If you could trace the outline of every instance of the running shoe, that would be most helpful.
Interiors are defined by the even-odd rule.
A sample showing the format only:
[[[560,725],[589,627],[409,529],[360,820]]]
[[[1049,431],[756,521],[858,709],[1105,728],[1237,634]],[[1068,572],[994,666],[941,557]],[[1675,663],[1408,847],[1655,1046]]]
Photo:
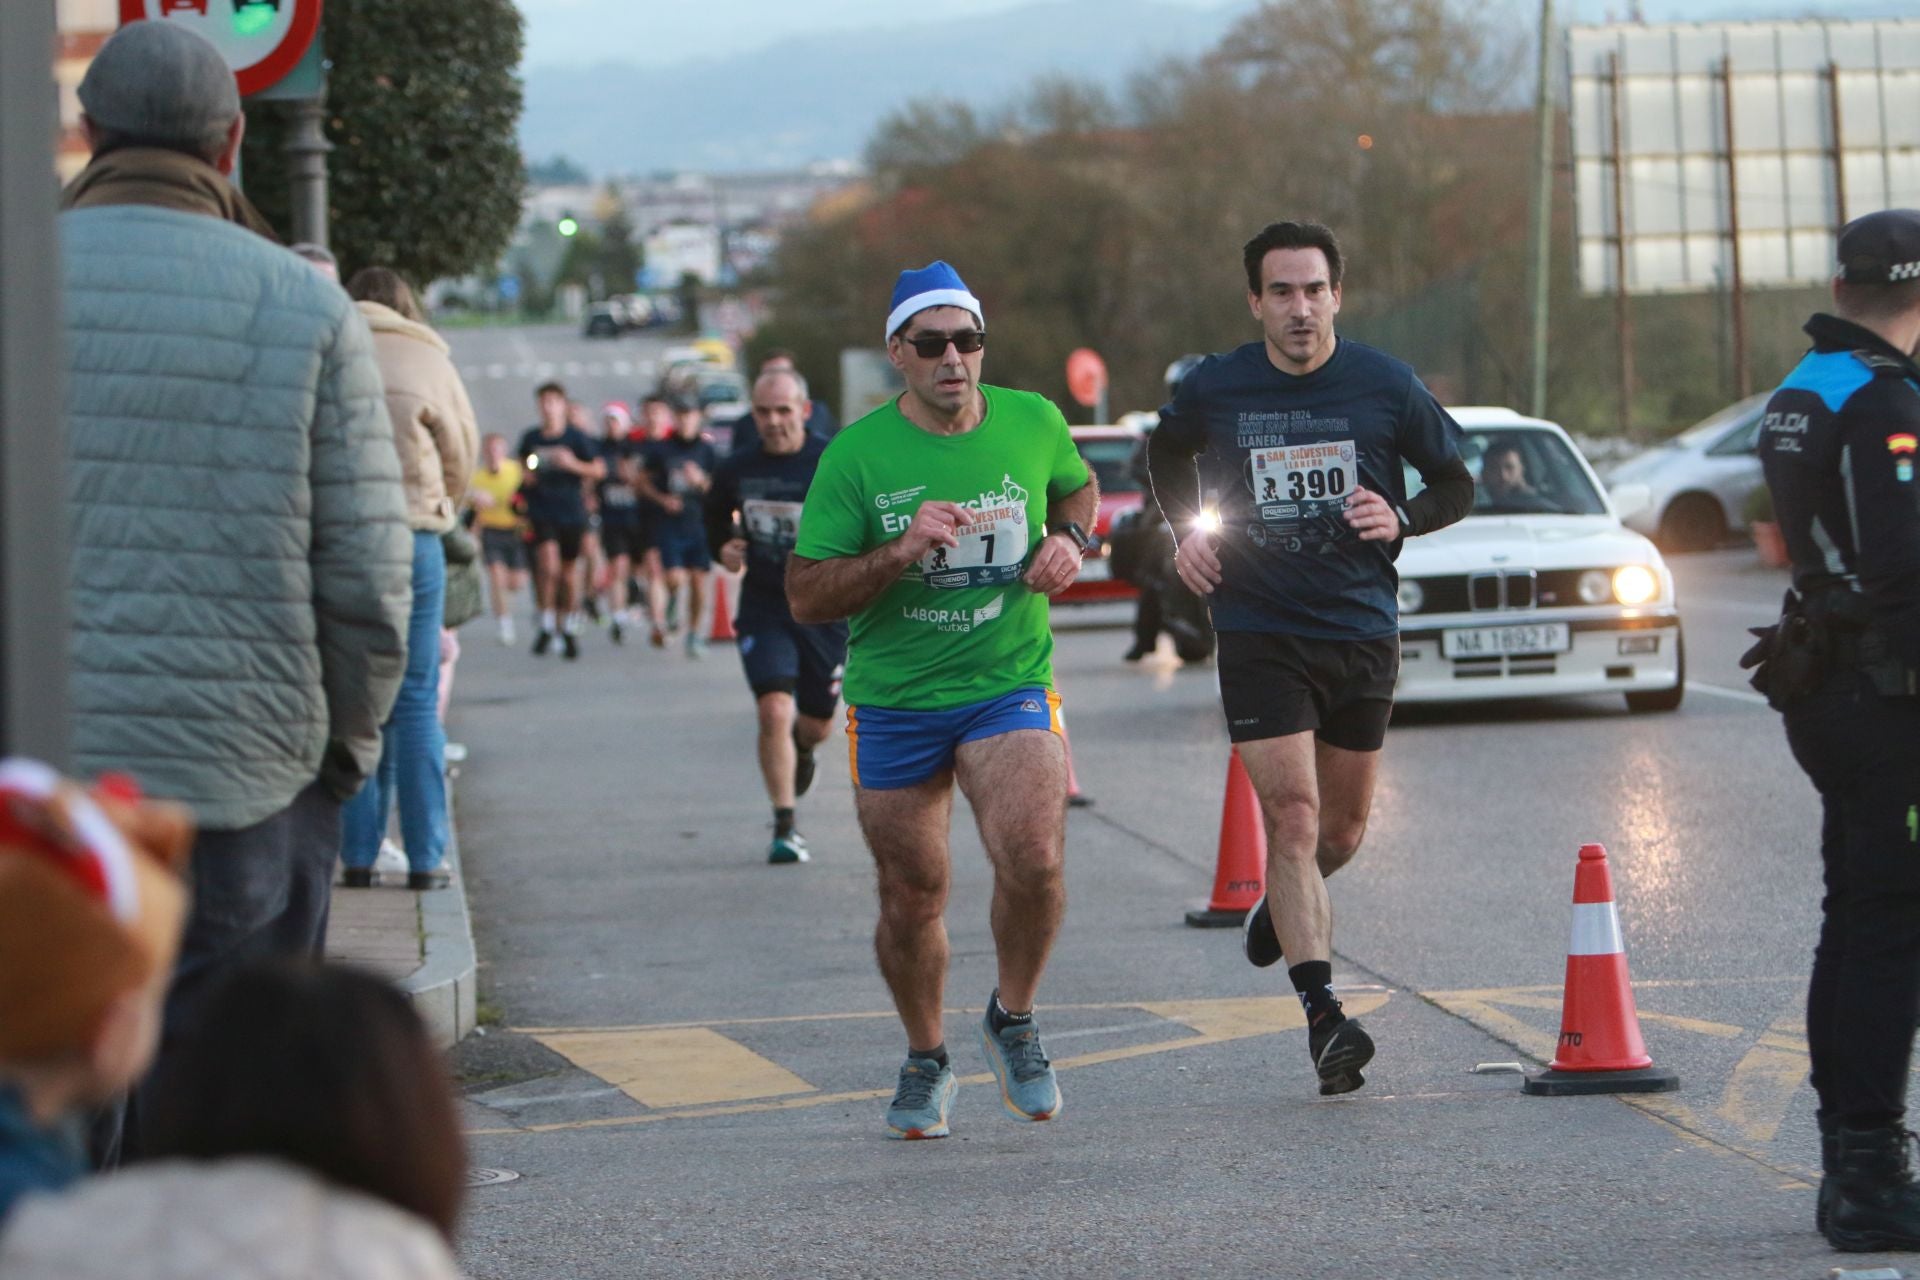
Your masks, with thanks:
[[[1309,1028],[1309,1047],[1320,1082],[1319,1091],[1324,1097],[1358,1090],[1366,1082],[1360,1070],[1374,1057],[1374,1043],[1355,1018],[1346,1018],[1328,1029]]]
[[[796,831],[784,836],[776,834],[771,843],[767,861],[771,864],[783,864],[804,863],[810,860],[809,846],[804,838]]]
[[[511,647],[516,641],[515,627],[512,617],[501,617],[498,622],[498,642],[504,647]]]
[[[563,657],[569,660],[577,660],[580,652],[576,637],[572,633],[568,632],[561,635],[561,640],[563,648]]]
[[[802,747],[795,736],[796,758],[794,777],[794,793],[796,798],[805,796],[812,785],[817,769],[817,764],[813,747]]]
[[[597,596],[589,595],[584,602],[584,611],[588,619],[596,623],[602,622],[602,610]]]
[[[1020,1120],[1038,1122],[1050,1120],[1061,1110],[1061,1099],[1054,1070],[1042,1046],[1037,1028],[1031,1020],[994,1031],[990,1012],[982,1021],[982,1039],[989,1064],[1001,1088],[1004,1105],[1010,1114]]]
[[[658,625],[650,628],[649,643],[654,649],[666,649],[668,640],[666,633]]]
[[[690,630],[687,634],[685,644],[686,655],[689,659],[698,660],[704,659],[706,655],[707,642],[695,631]]]
[[[908,1057],[901,1069],[897,1089],[886,1115],[891,1137],[909,1140],[944,1138],[949,1135],[948,1114],[959,1084],[949,1064],[944,1066],[932,1059]]]
[[[1263,895],[1253,908],[1249,910],[1243,921],[1243,951],[1250,963],[1258,967],[1270,967],[1282,959],[1282,952],[1274,928],[1267,898]]]
[[[538,632],[532,647],[533,656],[545,656],[551,648],[554,638],[553,632],[543,629]]]
[[[615,645],[624,645],[624,627],[620,617],[616,614],[611,621],[609,631],[610,638]]]

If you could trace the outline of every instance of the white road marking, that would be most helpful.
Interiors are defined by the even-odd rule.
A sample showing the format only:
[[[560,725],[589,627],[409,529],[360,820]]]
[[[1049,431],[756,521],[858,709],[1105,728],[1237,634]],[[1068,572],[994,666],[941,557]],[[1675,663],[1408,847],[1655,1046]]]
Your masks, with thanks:
[[[535,366],[534,375],[544,379],[550,378],[554,375],[556,367],[552,361],[541,361]]]
[[[612,370],[615,375],[624,377],[631,374],[633,367],[631,360],[615,360],[612,365]]]
[[[1695,681],[1688,681],[1686,686],[1689,692],[1701,695],[1713,696],[1765,707],[1769,705],[1765,697],[1753,691],[1727,688]]]
[[[583,371],[583,365],[578,361],[567,361],[564,367],[564,371],[567,376],[572,377],[579,376]]]
[[[491,379],[501,379],[507,375],[507,366],[503,363],[496,362],[489,364],[486,368],[486,376]]]
[[[586,375],[590,377],[601,377],[606,375],[606,367],[605,362],[599,361],[588,362],[586,369]]]

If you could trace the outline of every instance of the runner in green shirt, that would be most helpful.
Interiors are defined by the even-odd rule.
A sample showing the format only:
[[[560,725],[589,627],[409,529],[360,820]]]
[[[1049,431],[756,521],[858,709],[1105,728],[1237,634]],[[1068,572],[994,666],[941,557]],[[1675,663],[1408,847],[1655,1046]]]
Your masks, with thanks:
[[[979,384],[985,335],[982,307],[947,264],[938,262],[900,275],[887,324],[888,353],[907,385],[901,397],[843,430],[823,456],[807,499],[786,581],[794,618],[804,624],[851,618],[845,690],[858,815],[878,868],[881,905],[875,950],[908,1035],[908,1054],[888,1116],[889,1131],[902,1138],[945,1137],[956,1081],[941,1025],[948,944],[943,917],[950,876],[948,834],[955,781],[972,806],[995,874],[993,919],[1000,978],[982,1025],[983,1044],[1009,1112],[1023,1120],[1049,1120],[1061,1107],[1057,1083],[1033,1022],[1033,998],[1064,909],[1063,857],[1067,775],[1051,661],[1047,599],[1073,582],[1097,507],[1097,489],[1057,408],[1043,397]]]

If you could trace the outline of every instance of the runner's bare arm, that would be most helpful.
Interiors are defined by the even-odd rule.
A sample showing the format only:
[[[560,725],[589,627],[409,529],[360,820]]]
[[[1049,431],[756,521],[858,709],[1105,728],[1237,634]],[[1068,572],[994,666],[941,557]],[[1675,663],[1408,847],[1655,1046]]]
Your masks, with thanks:
[[[1082,557],[1081,549],[1068,534],[1049,534],[1037,546],[1023,581],[1033,590],[1052,596],[1070,586],[1078,574]],[[1070,522],[1077,524],[1084,530],[1092,530],[1097,519],[1099,491],[1097,480],[1089,469],[1087,483],[1075,491],[1050,501],[1046,520],[1050,527]]]
[[[815,624],[846,618],[868,606],[893,584],[906,569],[936,545],[958,546],[957,529],[971,520],[969,511],[953,502],[933,501],[922,503],[906,530],[897,538],[860,555],[817,560],[790,554],[785,576],[788,599],[796,623]]]

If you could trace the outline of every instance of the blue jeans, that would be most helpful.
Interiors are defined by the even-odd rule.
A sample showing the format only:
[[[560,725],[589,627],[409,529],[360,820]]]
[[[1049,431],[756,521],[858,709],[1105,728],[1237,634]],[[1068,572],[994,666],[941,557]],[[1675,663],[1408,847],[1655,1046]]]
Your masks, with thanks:
[[[450,827],[444,769],[445,736],[437,714],[438,667],[445,592],[445,558],[440,536],[418,531],[414,535],[413,594],[407,641],[407,666],[399,694],[383,733],[383,750],[378,770],[344,808],[342,861],[349,868],[371,868],[375,862],[397,794],[401,833],[411,871],[429,871],[441,865],[448,844]]]

